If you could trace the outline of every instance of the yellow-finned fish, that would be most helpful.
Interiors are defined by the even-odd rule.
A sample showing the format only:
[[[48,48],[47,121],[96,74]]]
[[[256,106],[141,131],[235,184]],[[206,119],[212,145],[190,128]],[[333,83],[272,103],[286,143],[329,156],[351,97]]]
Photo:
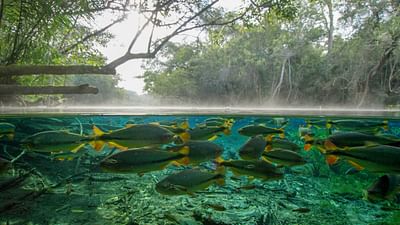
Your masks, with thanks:
[[[218,134],[223,133],[227,135],[231,134],[230,133],[230,128],[225,126],[218,126],[214,127],[208,126],[196,126],[195,128],[191,129],[188,130],[190,140],[207,140],[211,141],[216,139]]]
[[[0,157],[0,174],[6,171],[7,171],[8,167],[9,169],[11,165],[11,162],[8,160],[4,159]]]
[[[1,122],[0,125],[0,140],[4,139],[4,137],[7,137],[8,140],[12,140],[14,138],[15,132],[16,127],[12,124],[11,123]]]
[[[347,131],[355,131],[353,130],[360,131],[377,131],[379,128],[383,128],[384,130],[388,130],[388,121],[386,120],[380,121],[376,120],[369,120],[349,119],[342,119],[340,120],[328,120],[326,125],[328,129],[329,128],[333,127],[340,130]]]
[[[186,147],[179,152],[172,152],[161,150],[157,148],[138,148],[136,149],[131,149],[114,154],[107,157],[100,162],[100,166],[103,170],[108,172],[129,173],[137,173],[140,175],[147,172],[161,170],[170,164],[176,162],[182,164],[188,164],[189,160],[188,155],[189,151]]]
[[[160,145],[170,143],[175,140],[175,134],[172,132],[166,129],[154,124],[140,124],[136,125],[127,125],[127,127],[105,133],[103,132],[95,126],[93,128],[95,136],[95,140],[90,144],[97,150],[101,150],[106,142],[111,146],[116,147],[122,150],[126,150],[130,148],[135,148],[147,146]]]
[[[278,148],[283,149],[292,150],[290,151],[298,152],[300,151],[300,147],[296,144],[288,140],[284,139],[277,138],[273,138],[272,140],[267,141],[267,150],[270,150]]]
[[[188,156],[190,161],[190,164],[197,164],[211,160],[220,157],[223,152],[224,149],[220,146],[214,143],[207,141],[195,141],[191,140],[181,145],[167,147],[166,149],[169,151],[173,151],[175,152],[180,151],[184,148],[188,148],[189,152]]]
[[[373,146],[368,146],[348,148],[341,150],[328,150],[324,153],[327,154],[327,161],[330,165],[335,163],[339,157],[348,160],[349,163],[355,167],[360,170],[365,169],[371,172],[394,173],[400,174],[400,148],[392,146],[384,145],[377,145]]]
[[[400,138],[381,136],[361,133],[359,132],[339,132],[331,135],[327,138],[322,140],[318,140],[314,141],[314,145],[315,145],[320,149],[331,150],[342,149],[348,147],[354,147],[372,145],[388,145],[400,147]]]
[[[200,190],[205,189],[214,183],[221,185],[225,185],[225,178],[223,174],[219,173],[215,173],[205,172],[200,170],[194,169],[188,169],[190,170],[185,170],[178,173],[173,174],[166,177],[156,184],[156,191],[162,194],[167,195],[173,195],[192,194]]]
[[[290,166],[304,165],[306,162],[302,156],[297,153],[290,150],[277,148],[275,150],[275,148],[270,151],[267,151],[262,154],[267,160],[268,161],[270,161],[279,165]]]
[[[222,166],[230,168],[235,175],[243,175],[250,176],[250,178],[259,178],[265,180],[273,180],[282,179],[284,174],[275,166],[272,164],[262,160],[249,161],[247,160],[233,160],[229,161],[225,161],[219,162],[219,166]]]
[[[28,151],[43,152],[70,152],[68,151],[76,152],[79,150],[91,140],[93,140],[90,137],[84,136],[66,131],[43,131],[45,132],[40,132],[25,138],[21,141],[21,145],[25,147]]]
[[[267,142],[263,136],[261,135],[256,135],[258,136],[251,137],[239,150],[239,155],[242,159],[247,160],[258,160],[261,156],[262,154],[265,150],[267,146]]]
[[[272,138],[272,136],[277,134],[281,137],[283,138],[284,136],[284,130],[281,128],[279,129],[267,127],[263,125],[249,125],[241,128],[237,131],[242,135],[249,136],[251,137],[252,136],[260,135],[267,136]]]

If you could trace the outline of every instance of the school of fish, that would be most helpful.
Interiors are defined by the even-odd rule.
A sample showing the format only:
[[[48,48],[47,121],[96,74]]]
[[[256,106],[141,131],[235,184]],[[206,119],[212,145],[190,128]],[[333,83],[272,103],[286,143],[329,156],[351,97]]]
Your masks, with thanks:
[[[237,151],[237,158],[223,159],[224,147],[214,142],[222,136],[231,134],[235,120],[231,118],[219,117],[211,117],[191,128],[187,119],[170,121],[162,121],[147,123],[142,123],[135,121],[128,121],[124,127],[107,127],[106,130],[94,124],[91,126],[92,134],[77,133],[66,130],[51,130],[41,131],[17,141],[13,140],[15,135],[16,126],[6,122],[0,122],[0,144],[18,147],[27,152],[35,152],[48,155],[53,159],[63,160],[81,157],[88,151],[102,152],[105,148],[111,149],[112,154],[105,157],[100,161],[99,166],[104,172],[119,173],[135,173],[141,176],[149,172],[162,170],[169,166],[181,167],[185,168],[192,167],[169,175],[165,177],[155,185],[155,190],[161,194],[170,195],[193,194],[197,191],[208,188],[211,184],[224,185],[227,178],[227,171],[231,172],[233,177],[245,176],[248,180],[259,179],[264,181],[284,179],[284,167],[301,166],[308,163],[306,157],[308,151],[317,151],[324,155],[329,165],[335,165],[342,159],[358,171],[363,169],[372,173],[381,173],[396,177],[400,172],[400,138],[386,132],[389,128],[389,121],[346,119],[334,120],[330,119],[308,120],[298,127],[298,133],[293,134],[302,142],[294,142],[284,137],[293,136],[284,129],[291,123],[287,118],[270,118],[254,120],[252,124],[247,124],[238,128],[237,133],[248,139]],[[0,155],[0,174],[12,168],[12,158]],[[204,163],[210,163],[213,170],[201,168]],[[371,199],[381,194],[372,191],[368,193]],[[326,135],[318,136],[321,131],[325,131]]]

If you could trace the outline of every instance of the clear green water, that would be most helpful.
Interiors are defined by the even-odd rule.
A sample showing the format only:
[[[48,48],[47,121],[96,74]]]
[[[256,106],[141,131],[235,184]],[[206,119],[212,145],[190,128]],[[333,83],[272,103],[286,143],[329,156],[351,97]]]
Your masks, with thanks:
[[[48,153],[29,152],[16,161],[11,168],[0,175],[0,224],[308,224],[400,224],[400,201],[397,195],[389,200],[372,202],[365,200],[365,192],[382,174],[375,174],[365,170],[353,173],[349,164],[342,162],[330,167],[326,164],[324,156],[315,148],[307,152],[303,150],[304,142],[299,133],[299,127],[306,127],[306,120],[344,119],[339,117],[283,116],[228,115],[224,117],[235,119],[230,135],[220,134],[213,142],[224,148],[222,156],[225,160],[239,159],[238,150],[249,138],[239,134],[237,129],[252,124],[265,124],[269,127],[283,127],[272,118],[283,118],[289,122],[283,126],[286,139],[300,146],[299,154],[308,162],[304,165],[284,169],[284,179],[275,181],[253,180],[245,176],[235,176],[228,168],[224,186],[212,185],[191,195],[166,196],[159,193],[154,188],[156,183],[166,176],[195,166],[177,166],[171,165],[160,171],[149,172],[141,176],[134,174],[106,173],[99,168],[99,162],[107,156],[119,151],[107,146],[100,151],[95,151],[90,145],[86,145],[73,160],[58,160]],[[10,143],[4,136],[1,142],[0,156],[10,160],[22,151],[18,143],[25,138],[36,133],[51,130],[65,130],[75,134],[93,135],[93,124],[107,132],[122,128],[128,123],[142,124],[164,121],[188,120],[191,129],[211,117],[215,117],[220,115],[131,116],[127,115],[30,115],[0,115],[0,123],[10,123],[16,126],[14,140]],[[388,134],[400,137],[400,122],[395,118],[374,117],[350,119],[383,121],[388,120],[388,130],[378,128],[375,132],[381,134]],[[310,128],[315,137],[324,139],[336,130],[324,126]],[[194,167],[210,171],[216,168],[211,160]]]

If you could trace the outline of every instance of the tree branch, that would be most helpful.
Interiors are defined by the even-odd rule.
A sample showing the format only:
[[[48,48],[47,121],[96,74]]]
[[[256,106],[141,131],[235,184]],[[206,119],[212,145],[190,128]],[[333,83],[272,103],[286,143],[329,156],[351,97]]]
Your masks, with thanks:
[[[92,32],[94,33],[89,34],[83,38],[79,41],[67,47],[63,50],[61,52],[62,54],[66,54],[67,53],[73,49],[80,44],[84,43],[86,41],[91,38],[99,35],[104,32],[111,27],[116,24],[122,21],[126,17],[122,17],[116,20],[99,30]]]
[[[0,85],[0,96],[3,95],[26,95],[49,94],[97,94],[99,90],[95,87],[91,87],[87,84],[82,84],[84,85],[74,86],[39,86],[35,87],[31,86],[9,85]]]

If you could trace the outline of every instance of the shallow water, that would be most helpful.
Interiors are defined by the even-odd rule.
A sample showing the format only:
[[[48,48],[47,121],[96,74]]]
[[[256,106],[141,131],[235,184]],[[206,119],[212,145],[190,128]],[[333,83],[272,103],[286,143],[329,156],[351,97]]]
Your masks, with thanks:
[[[124,128],[126,124],[145,124],[166,121],[187,120],[191,129],[212,117],[223,117],[235,120],[229,135],[220,132],[213,142],[224,148],[222,156],[224,160],[239,159],[238,150],[249,138],[238,133],[239,128],[252,124],[264,124],[269,127],[284,129],[285,138],[299,146],[299,154],[308,162],[304,165],[287,168],[281,168],[284,172],[284,179],[269,181],[234,175],[228,168],[225,175],[225,186],[211,185],[206,189],[186,195],[171,196],[158,193],[154,188],[156,183],[166,176],[193,167],[212,172],[216,167],[212,160],[197,165],[179,166],[170,165],[161,171],[147,172],[143,176],[127,173],[106,173],[99,168],[99,162],[107,156],[120,151],[107,145],[100,151],[96,151],[88,144],[71,160],[58,160],[50,153],[28,152],[15,162],[12,168],[0,175],[0,224],[7,224],[309,224],[397,224],[400,219],[400,199],[397,195],[390,199],[373,202],[365,200],[365,191],[382,175],[363,170],[350,173],[352,166],[343,161],[333,166],[328,166],[323,155],[315,148],[310,151],[303,151],[304,142],[298,128],[306,127],[309,120],[326,120],[352,119],[374,121],[388,121],[388,129],[381,127],[368,131],[375,134],[400,136],[400,121],[393,116],[364,114],[355,117],[327,116],[318,114],[297,116],[293,113],[289,116],[273,114],[267,116],[230,114],[226,115],[212,114],[208,115],[183,112],[178,115],[130,115],[124,112],[120,115],[52,114],[37,114],[4,115],[0,116],[0,123],[10,123],[16,126],[13,142],[4,137],[1,140],[1,157],[11,160],[24,150],[18,143],[31,135],[50,130],[65,130],[72,133],[93,136],[93,124],[106,132]],[[324,125],[310,127],[309,132],[316,137],[323,139],[335,132],[349,129],[333,127],[329,129]],[[282,118],[288,122],[282,125]]]

